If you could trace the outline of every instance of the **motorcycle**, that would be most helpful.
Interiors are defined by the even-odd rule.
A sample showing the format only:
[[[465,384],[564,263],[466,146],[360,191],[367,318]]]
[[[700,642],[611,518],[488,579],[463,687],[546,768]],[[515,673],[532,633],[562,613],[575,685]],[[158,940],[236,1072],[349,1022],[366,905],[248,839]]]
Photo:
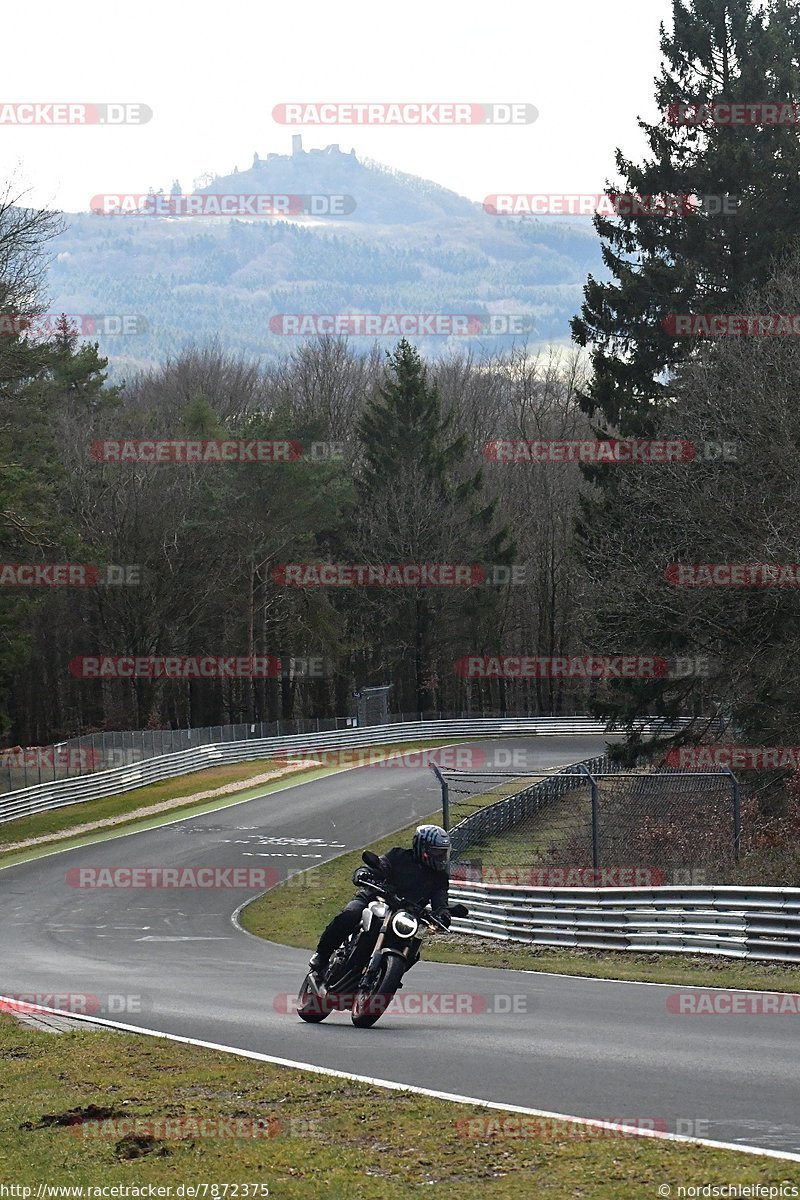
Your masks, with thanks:
[[[311,971],[305,976],[297,1000],[296,1011],[303,1020],[310,1023],[322,1022],[331,1012],[350,1010],[353,1025],[360,1028],[372,1027],[379,1019],[402,984],[402,977],[419,959],[422,942],[431,934],[448,928],[423,905],[413,904],[403,899],[387,881],[365,880],[357,886],[375,893],[364,909],[360,927],[334,952],[320,982]],[[378,856],[370,851],[363,851],[362,859],[373,871],[381,866]],[[458,917],[466,917],[469,911],[463,903],[447,906],[450,913]]]

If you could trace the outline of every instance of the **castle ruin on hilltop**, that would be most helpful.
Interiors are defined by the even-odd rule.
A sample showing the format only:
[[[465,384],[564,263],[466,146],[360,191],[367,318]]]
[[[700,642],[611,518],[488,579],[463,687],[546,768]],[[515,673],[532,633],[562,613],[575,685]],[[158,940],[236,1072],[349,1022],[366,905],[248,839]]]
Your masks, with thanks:
[[[253,167],[261,167],[278,160],[289,161],[289,159],[296,160],[306,157],[329,157],[338,156],[358,162],[354,148],[347,152],[341,151],[338,143],[330,144],[323,149],[315,148],[308,150],[303,150],[301,134],[293,134],[291,155],[284,155],[276,153],[268,153],[266,159],[260,158],[258,152],[254,152]]]

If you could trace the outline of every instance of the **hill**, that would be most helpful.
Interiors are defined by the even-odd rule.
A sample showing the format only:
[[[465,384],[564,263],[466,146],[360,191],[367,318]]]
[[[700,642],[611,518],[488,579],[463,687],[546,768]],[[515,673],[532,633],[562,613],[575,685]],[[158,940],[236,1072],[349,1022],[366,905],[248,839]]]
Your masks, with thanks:
[[[537,344],[569,339],[568,320],[578,309],[587,272],[604,276],[598,241],[588,218],[516,218],[491,216],[482,206],[433,183],[366,161],[336,147],[305,151],[296,135],[292,154],[255,155],[251,167],[209,180],[196,191],[206,196],[342,196],[351,198],[350,212],[342,216],[298,214],[286,218],[69,214],[49,275],[52,312],[138,316],[138,333],[116,334],[114,321],[98,325],[95,338],[118,374],[156,363],[188,345],[217,337],[226,348],[250,356],[276,356],[292,348],[295,339],[284,334],[280,314],[456,314],[465,318],[450,336],[431,333],[429,323],[408,334],[426,356],[434,357],[457,345],[491,350],[510,345],[515,334]],[[387,347],[397,340],[396,323],[385,321]],[[307,334],[326,325],[316,320],[304,322]],[[357,337],[366,347],[372,336]]]

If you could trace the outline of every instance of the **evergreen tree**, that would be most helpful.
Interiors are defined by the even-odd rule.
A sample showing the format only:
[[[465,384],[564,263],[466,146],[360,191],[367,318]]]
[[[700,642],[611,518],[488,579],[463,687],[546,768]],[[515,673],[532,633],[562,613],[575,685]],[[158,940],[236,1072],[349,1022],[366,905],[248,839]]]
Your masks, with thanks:
[[[69,321],[65,314],[60,314],[53,337],[48,346],[48,357],[46,375],[52,393],[63,402],[73,403],[77,401],[93,411],[114,406],[119,399],[119,389],[107,387],[107,373],[108,359],[99,355],[98,343],[87,342],[80,345],[80,333]]]
[[[9,311],[7,324],[0,321],[0,364],[0,558],[7,562],[86,560],[86,545],[75,521],[71,518],[67,484],[68,474],[58,448],[62,421],[71,411],[84,417],[118,404],[118,390],[106,387],[106,359],[99,358],[97,344],[79,344],[78,333],[63,314],[51,338],[44,338],[32,313],[22,321]],[[63,597],[48,595],[44,589],[0,588],[0,733],[15,716],[12,685],[15,675],[29,663],[32,627],[40,608],[50,613],[65,602]]]
[[[403,338],[389,359],[389,374],[379,390],[380,399],[374,400],[365,410],[360,421],[359,434],[364,453],[360,489],[363,498],[385,485],[388,479],[401,478],[408,468],[421,469],[441,487],[443,499],[447,491],[445,477],[449,467],[463,458],[467,448],[466,434],[456,438],[447,446],[446,439],[453,417],[441,414],[441,402],[436,386],[428,384],[426,367],[415,349]]]
[[[606,284],[589,276],[581,315],[573,319],[573,336],[581,346],[590,346],[595,375],[582,401],[583,409],[625,436],[646,436],[661,405],[668,401],[671,373],[679,362],[693,355],[693,339],[676,336],[667,319],[674,313],[734,313],[745,288],[766,281],[776,258],[789,249],[797,236],[800,201],[800,141],[794,124],[684,124],[676,104],[792,102],[800,93],[800,17],[786,0],[768,0],[762,9],[749,0],[673,0],[673,33],[661,28],[662,70],[656,81],[656,99],[663,119],[656,125],[640,121],[651,152],[645,162],[636,165],[617,150],[616,164],[625,186],[606,190],[639,196],[737,197],[733,213],[714,213],[708,203],[674,215],[596,215],[595,226],[603,242],[603,258],[614,279]]]
[[[495,500],[483,501],[483,469],[473,471],[468,462],[469,442],[466,434],[450,438],[453,413],[442,414],[440,395],[416,349],[403,338],[389,359],[387,376],[376,399],[367,404],[357,428],[363,456],[358,487],[359,508],[357,542],[376,562],[509,564],[515,553],[506,529],[497,527]],[[464,590],[417,587],[389,589],[376,606],[380,630],[372,645],[382,645],[397,660],[413,659],[413,703],[420,713],[434,706],[437,680],[442,671],[453,673],[453,657],[466,650],[456,639],[499,604],[499,594],[487,586]],[[461,592],[459,618],[454,620],[448,590]],[[350,603],[353,613],[364,607]]]
[[[579,400],[601,436],[686,436],[694,414],[681,397],[681,379],[688,370],[712,371],[726,349],[721,343],[677,335],[670,315],[762,312],[749,307],[783,260],[790,258],[800,233],[800,138],[792,121],[725,124],[705,118],[698,124],[689,119],[699,106],[717,104],[758,105],[783,102],[789,111],[800,94],[800,23],[796,10],[784,0],[673,0],[673,31],[661,30],[662,66],[654,93],[662,118],[657,125],[639,121],[650,150],[644,162],[637,165],[617,150],[616,165],[624,184],[606,191],[644,197],[736,197],[734,210],[726,214],[693,200],[678,214],[597,216],[595,220],[611,282],[588,278],[581,314],[573,320],[573,339],[590,349],[594,376]],[[707,644],[687,623],[676,624],[662,591],[649,594],[638,616],[632,617],[620,597],[638,595],[653,523],[645,505],[632,503],[632,490],[616,466],[586,466],[583,473],[600,488],[582,499],[577,545],[588,577],[594,579],[599,601],[586,637],[605,653],[647,645],[662,654],[702,652]],[[644,711],[676,714],[699,703],[699,711],[712,705],[700,679],[678,684],[664,679],[605,690],[594,711],[626,720]],[[659,538],[663,546],[684,540],[673,491]],[[704,434],[717,439],[726,422],[721,412]],[[663,490],[656,485],[651,494],[664,500]],[[709,521],[723,517],[707,507]],[[688,558],[703,553],[687,546]]]

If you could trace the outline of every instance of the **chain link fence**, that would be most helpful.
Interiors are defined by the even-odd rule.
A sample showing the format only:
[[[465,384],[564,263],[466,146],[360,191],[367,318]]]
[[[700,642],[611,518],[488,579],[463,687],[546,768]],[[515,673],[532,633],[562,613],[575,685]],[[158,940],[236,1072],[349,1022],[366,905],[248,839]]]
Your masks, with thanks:
[[[76,737],[48,747],[13,747],[0,750],[0,794],[43,783],[81,776],[118,767],[133,765],[147,759],[204,745],[339,730],[356,724],[355,717],[261,722],[180,729],[100,732]]]
[[[453,844],[454,878],[532,887],[606,886],[643,887],[708,883],[724,874],[737,861],[740,839],[738,782],[731,772],[682,772],[655,770],[647,762],[626,767],[605,755],[578,763],[526,786],[522,777],[442,770],[437,772],[442,786],[444,823],[450,827]]]
[[[96,732],[65,740],[50,746],[0,747],[0,795],[28,787],[135,764],[147,759],[208,744],[336,731],[376,723],[376,714],[371,708],[360,716],[354,714],[338,717],[283,720],[199,727],[134,731]],[[382,703],[376,710],[384,725],[429,720],[470,719],[476,716],[471,712],[447,713],[432,711],[409,713],[384,713]],[[506,718],[506,713],[485,711],[478,715],[482,718]],[[564,713],[556,715],[566,718],[579,714]]]

